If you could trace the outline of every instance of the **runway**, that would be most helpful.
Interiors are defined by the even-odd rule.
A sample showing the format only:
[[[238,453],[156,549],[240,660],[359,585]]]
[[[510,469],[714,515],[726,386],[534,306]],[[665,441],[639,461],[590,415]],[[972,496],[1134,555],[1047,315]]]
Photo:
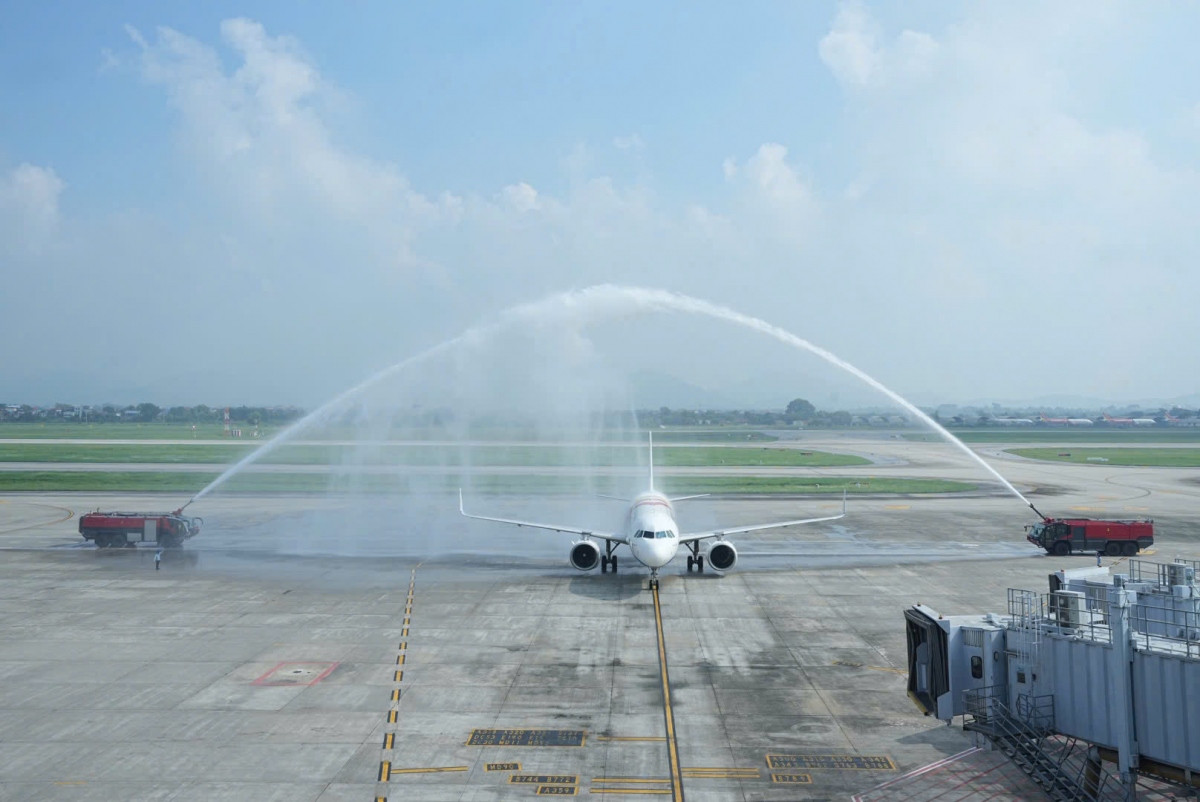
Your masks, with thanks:
[[[152,549],[98,551],[81,547],[73,516],[90,508],[173,507],[158,496],[8,494],[0,501],[0,745],[0,798],[16,800],[509,800],[551,795],[705,800],[885,799],[917,781],[958,783],[961,799],[1037,799],[1037,791],[1000,765],[984,766],[965,733],[922,717],[906,696],[903,608],[918,601],[948,613],[999,612],[1009,586],[1045,591],[1047,573],[1094,557],[1046,557],[1021,539],[1032,513],[1005,497],[855,498],[844,521],[737,541],[744,558],[729,576],[686,574],[679,563],[668,565],[657,600],[629,559],[618,575],[580,574],[565,565],[569,538],[463,521],[446,495],[404,500],[363,497],[213,495],[188,511],[205,516],[205,531],[155,571]],[[1000,467],[1047,512],[1072,515],[1079,506],[1128,515],[1141,506],[1158,521],[1157,560],[1200,557],[1194,470],[1051,465],[1016,460]],[[821,513],[833,498],[708,499],[680,505],[681,524],[735,523]],[[952,479],[970,470],[964,458],[920,444],[875,443],[866,450],[894,459],[889,476],[936,469]],[[612,509],[593,499],[481,497],[493,510],[588,518]]]

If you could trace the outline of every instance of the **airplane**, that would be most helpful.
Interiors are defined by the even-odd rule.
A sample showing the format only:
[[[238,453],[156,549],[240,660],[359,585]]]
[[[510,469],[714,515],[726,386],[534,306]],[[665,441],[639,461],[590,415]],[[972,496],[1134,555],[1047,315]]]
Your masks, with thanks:
[[[721,573],[734,569],[738,557],[735,545],[724,538],[728,535],[840,519],[846,515],[846,499],[843,493],[843,512],[838,515],[723,528],[682,534],[675,519],[674,502],[702,497],[708,494],[669,498],[654,488],[653,439],[650,434],[649,489],[630,501],[623,529],[619,532],[604,532],[567,526],[473,514],[465,510],[461,488],[459,492],[460,514],[469,518],[578,535],[584,538],[571,544],[569,559],[571,566],[581,571],[588,571],[600,565],[602,573],[617,572],[618,555],[614,553],[618,545],[628,545],[634,558],[651,571],[650,588],[658,588],[658,570],[671,562],[683,545],[692,553],[687,558],[687,571],[703,572],[706,559],[711,568]],[[702,540],[715,539],[701,555],[700,548]],[[593,538],[604,541],[604,554]]]
[[[1156,424],[1155,420],[1150,418],[1113,417],[1104,412],[1103,417],[1106,423],[1113,425],[1138,426],[1152,426]]]
[[[1039,418],[1040,423],[1048,424],[1082,426],[1090,426],[1094,423],[1091,419],[1085,418],[1070,418],[1066,417],[1050,418],[1040,413]]]
[[[1034,421],[1029,418],[998,417],[991,420],[996,424],[1002,426],[1016,426],[1033,425]]]

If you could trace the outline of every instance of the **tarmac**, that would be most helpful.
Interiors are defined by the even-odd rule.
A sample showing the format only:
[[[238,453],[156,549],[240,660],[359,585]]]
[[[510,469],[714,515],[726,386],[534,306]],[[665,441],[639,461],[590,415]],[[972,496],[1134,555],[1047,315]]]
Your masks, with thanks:
[[[1023,539],[1022,526],[1036,519],[1020,501],[990,488],[984,493],[935,497],[851,497],[845,520],[735,540],[742,558],[726,576],[686,574],[682,558],[669,565],[656,595],[627,551],[617,574],[581,573],[566,566],[569,537],[465,521],[448,495],[413,498],[211,495],[187,511],[206,517],[202,534],[155,566],[152,546],[104,551],[82,546],[74,518],[90,509],[170,509],[178,498],[92,494],[6,494],[0,506],[0,800],[503,800],[550,796],[708,800],[1038,799],[1041,792],[960,729],[922,716],[907,696],[903,608],[919,602],[949,614],[1004,611],[1006,588],[1045,590],[1051,570],[1094,563],[1094,556],[1047,557]],[[1155,516],[1155,560],[1200,559],[1197,471],[1049,464],[989,455],[990,461],[1049,515]],[[946,445],[817,436],[798,445],[872,455],[876,475],[967,477],[987,485],[983,471]],[[689,529],[826,514],[841,498],[711,498],[679,505],[681,525]],[[585,499],[480,497],[470,502],[481,510],[572,523],[611,509]]]

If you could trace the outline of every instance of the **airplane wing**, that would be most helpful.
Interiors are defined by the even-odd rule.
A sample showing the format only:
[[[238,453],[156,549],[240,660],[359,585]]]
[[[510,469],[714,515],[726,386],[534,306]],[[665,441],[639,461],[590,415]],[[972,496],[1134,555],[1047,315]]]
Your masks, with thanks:
[[[586,530],[574,527],[552,524],[547,524],[521,520],[471,514],[465,511],[461,488],[459,492],[460,500],[460,512],[463,516],[474,519],[489,521],[524,527],[535,528],[559,532],[574,534],[627,544],[628,538],[616,534],[591,530]]]
[[[728,528],[692,533],[681,533],[679,539],[681,543],[699,540],[706,538],[797,525],[842,519],[846,514],[846,497],[844,492],[843,499],[843,510],[841,514],[832,516],[784,521],[770,523]]]

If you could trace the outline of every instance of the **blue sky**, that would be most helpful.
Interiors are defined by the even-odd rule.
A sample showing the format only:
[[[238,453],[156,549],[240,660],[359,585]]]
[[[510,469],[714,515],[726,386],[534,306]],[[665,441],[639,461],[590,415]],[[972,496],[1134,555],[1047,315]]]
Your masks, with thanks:
[[[1195,395],[1197,321],[1200,110],[1195,6],[1122,3],[864,3],[528,3],[164,4],[17,4],[0,30],[0,255],[7,288],[0,309],[0,400],[315,403],[363,377],[517,303],[599,283],[634,284],[687,292],[766,319],[832,350],[923,402],[1077,395],[1119,402]],[[592,334],[596,355],[637,371],[664,369],[702,388],[746,388],[746,404],[805,395],[849,402],[857,392],[822,366],[747,343],[692,354],[712,324],[651,315],[638,343]]]

